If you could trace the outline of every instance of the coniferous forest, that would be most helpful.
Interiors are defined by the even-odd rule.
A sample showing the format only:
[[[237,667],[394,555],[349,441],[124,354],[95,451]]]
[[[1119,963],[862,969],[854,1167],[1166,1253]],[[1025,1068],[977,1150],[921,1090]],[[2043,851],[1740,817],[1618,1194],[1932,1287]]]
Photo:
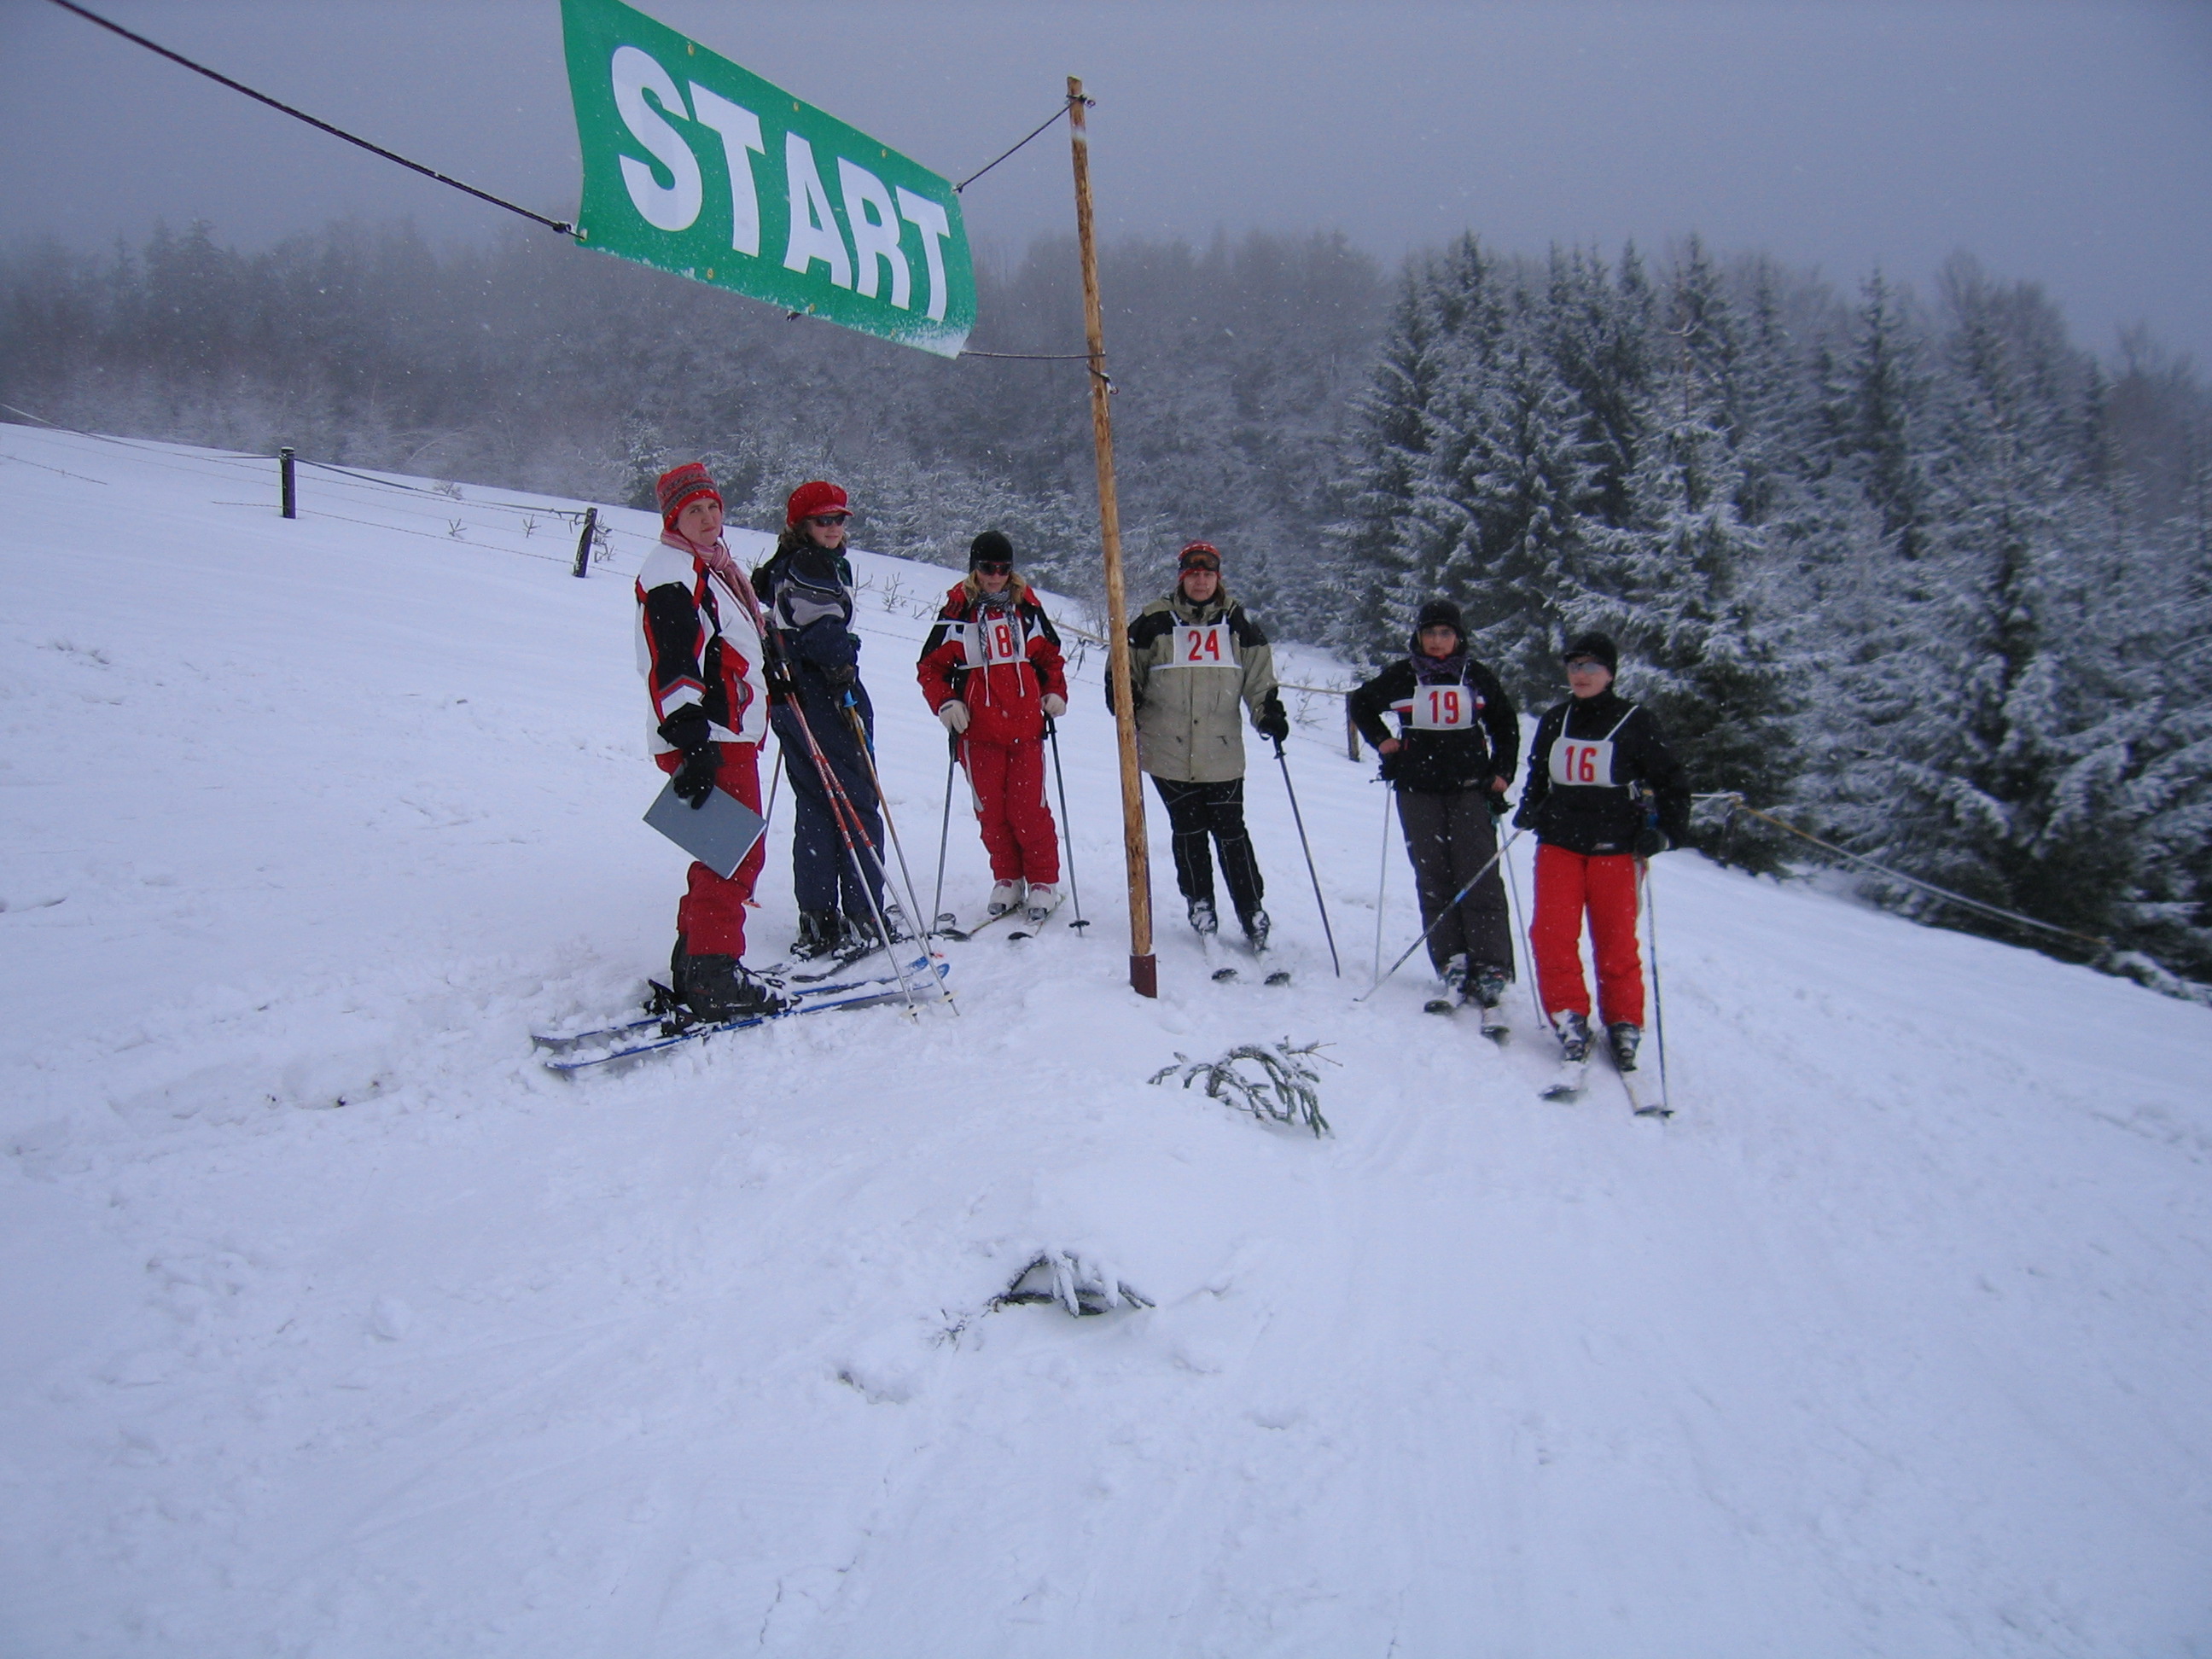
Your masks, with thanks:
[[[2113,945],[2108,964],[2212,978],[2212,401],[2189,365],[2133,334],[2107,359],[2076,343],[2049,298],[1959,256],[1921,293],[1869,273],[1850,286],[1689,240],[1659,254],[1557,249],[1547,259],[1495,255],[1472,238],[1389,272],[1336,236],[1118,245],[1102,253],[1123,520],[1134,592],[1164,586],[1181,544],[1201,537],[1223,547],[1232,586],[1279,635],[1329,645],[1363,665],[1397,654],[1421,600],[1442,593],[1465,606],[1478,650],[1527,708],[1561,696],[1556,651],[1569,632],[1602,627],[1621,642],[1623,692],[1653,705],[1697,780],[1918,880]],[[823,475],[847,484],[872,550],[958,564],[975,530],[1004,528],[1044,583],[1085,597],[1097,589],[1090,422],[1081,363],[928,357],[536,237],[435,250],[407,228],[344,225],[243,254],[200,225],[94,257],[46,246],[0,261],[0,401],[68,427],[203,443],[641,504],[663,465],[704,455],[739,522],[773,528],[792,483]],[[981,268],[976,351],[1059,355],[1081,348],[1073,246],[1049,240]],[[1706,802],[1700,844],[1731,861],[1771,870],[1819,856],[1763,821]],[[2075,957],[2100,954],[2082,939],[2020,927],[1859,871],[1861,889],[1908,912]]]

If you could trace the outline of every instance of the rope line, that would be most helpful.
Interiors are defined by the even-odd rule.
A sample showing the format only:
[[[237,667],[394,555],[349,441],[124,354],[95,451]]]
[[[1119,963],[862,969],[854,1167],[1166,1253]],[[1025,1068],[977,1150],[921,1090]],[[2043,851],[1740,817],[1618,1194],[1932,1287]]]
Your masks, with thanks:
[[[2107,952],[2115,948],[2111,939],[2082,933],[1963,895],[1894,869],[1814,836],[1768,812],[1749,805],[1740,793],[1721,793],[1696,796],[1696,799],[1721,800],[1826,851],[1887,877],[1950,902],[1991,916],[2094,945]]]
[[[568,236],[574,236],[574,226],[546,216],[449,176],[339,128],[212,70],[112,21],[70,0],[52,0],[58,6],[171,61],[328,134],[449,186]]]
[[[1073,100],[1069,100],[1025,137],[1013,146],[953,186],[954,193],[958,193],[1048,130],[1053,124],[1068,114]],[[1085,97],[1083,101],[1086,106],[1095,106],[1095,100]]]

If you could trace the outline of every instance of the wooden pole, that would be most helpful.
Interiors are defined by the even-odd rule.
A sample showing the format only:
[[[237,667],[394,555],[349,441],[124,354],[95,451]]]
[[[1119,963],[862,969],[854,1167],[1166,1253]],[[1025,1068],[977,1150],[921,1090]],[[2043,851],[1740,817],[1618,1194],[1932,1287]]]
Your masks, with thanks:
[[[296,519],[295,456],[292,447],[281,447],[278,453],[280,463],[280,501],[282,516],[288,520]]]
[[[577,544],[571,574],[578,578],[586,578],[597,528],[597,507],[593,506],[587,507]]]
[[[1153,948],[1148,838],[1137,752],[1125,592],[1109,402],[1112,386],[1106,375],[1102,307],[1097,283],[1085,115],[1087,106],[1079,78],[1070,76],[1067,84],[1079,243],[1081,262],[1108,617],[1109,670],[1116,720],[1130,917],[1130,984],[1141,996],[1158,997],[1158,973]]]

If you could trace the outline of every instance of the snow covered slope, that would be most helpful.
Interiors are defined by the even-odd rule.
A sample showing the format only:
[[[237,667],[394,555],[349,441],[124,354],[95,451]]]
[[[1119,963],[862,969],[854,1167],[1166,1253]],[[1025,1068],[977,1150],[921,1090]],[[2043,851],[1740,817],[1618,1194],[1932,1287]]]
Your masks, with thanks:
[[[1254,825],[1294,988],[1213,984],[1179,926],[1163,927],[1158,1003],[1125,990],[1115,769],[1091,656],[1066,729],[1079,878],[1095,928],[952,947],[960,1012],[835,1013],[732,1037],[625,1075],[563,1084],[532,1060],[529,1030],[616,1008],[665,962],[684,859],[637,821],[655,786],[628,632],[644,517],[615,511],[611,562],[571,580],[572,529],[471,487],[456,501],[302,470],[303,518],[278,519],[270,461],[0,427],[0,1652],[29,1655],[605,1656],[2070,1655],[2212,1653],[2212,1014],[2105,977],[1672,856],[1656,866],[1675,1119],[1633,1121],[1608,1078],[1573,1106],[1534,1098],[1547,1059],[1522,993],[1511,1048],[1419,1012],[1426,982],[1411,968],[1366,1005],[1382,799],[1322,706],[1291,752],[1349,975],[1333,981],[1273,763],[1251,775]],[[923,885],[933,874],[945,748],[909,678],[925,599],[950,576],[867,557],[866,653],[893,806]],[[1330,1042],[1321,1141],[1145,1079],[1173,1058],[1282,1037]],[[990,1303],[1040,1250],[1102,1260],[1158,1306],[1091,1319]],[[970,821],[956,810],[947,902],[972,913],[987,879]],[[779,824],[758,935],[772,957],[794,922]],[[1389,854],[1390,954],[1416,931],[1402,854]]]

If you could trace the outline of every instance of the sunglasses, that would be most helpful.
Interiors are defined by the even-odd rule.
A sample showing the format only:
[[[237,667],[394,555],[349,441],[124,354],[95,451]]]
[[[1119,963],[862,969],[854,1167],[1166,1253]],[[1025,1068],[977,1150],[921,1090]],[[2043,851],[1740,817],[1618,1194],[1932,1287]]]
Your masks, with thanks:
[[[1011,562],[995,561],[979,561],[971,567],[977,574],[991,575],[1011,575],[1013,567]]]
[[[841,512],[809,516],[805,521],[809,526],[817,527],[830,527],[844,525],[850,514]]]
[[[1593,672],[1604,669],[1606,665],[1595,658],[1578,658],[1566,662],[1565,668],[1570,674]]]

